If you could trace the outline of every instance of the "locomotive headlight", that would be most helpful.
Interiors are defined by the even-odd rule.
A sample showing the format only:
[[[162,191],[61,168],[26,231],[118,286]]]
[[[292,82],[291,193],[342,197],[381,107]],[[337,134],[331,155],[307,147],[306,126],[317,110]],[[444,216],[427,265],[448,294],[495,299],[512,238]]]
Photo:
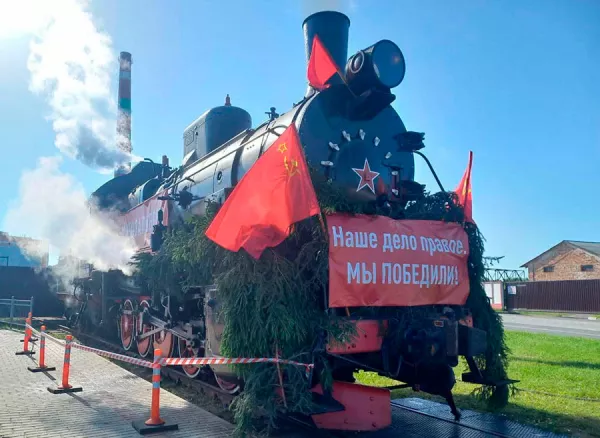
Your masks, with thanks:
[[[382,40],[365,49],[358,52],[349,59],[346,65],[346,79],[349,86],[357,96],[370,89],[389,90],[399,85],[403,80],[405,73],[405,62],[403,54],[397,45],[391,41],[387,40]]]

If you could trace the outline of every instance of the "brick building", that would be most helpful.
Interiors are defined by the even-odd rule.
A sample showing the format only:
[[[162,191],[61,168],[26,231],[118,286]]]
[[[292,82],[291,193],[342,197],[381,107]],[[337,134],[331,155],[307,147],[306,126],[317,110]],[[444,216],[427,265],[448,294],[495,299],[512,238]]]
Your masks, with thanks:
[[[527,268],[530,281],[584,280],[591,279],[600,279],[600,242],[587,242],[564,240],[521,266]]]

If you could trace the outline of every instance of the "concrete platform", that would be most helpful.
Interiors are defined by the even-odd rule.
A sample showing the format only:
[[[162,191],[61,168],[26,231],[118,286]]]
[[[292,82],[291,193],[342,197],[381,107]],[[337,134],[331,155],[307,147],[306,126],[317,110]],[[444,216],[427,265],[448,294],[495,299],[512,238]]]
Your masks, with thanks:
[[[15,352],[22,349],[22,334],[0,329],[0,359],[3,383],[0,392],[0,437],[73,438],[89,437],[94,438],[138,437],[142,436],[132,427],[132,421],[148,419],[150,412],[151,384],[105,359],[94,354],[72,349],[71,358],[70,385],[83,387],[83,392],[67,394],[51,394],[47,388],[60,386],[64,348],[46,341],[46,365],[57,367],[56,371],[35,373],[28,371],[27,367],[37,363],[39,354],[38,347],[34,356],[16,356]],[[226,421],[166,391],[161,390],[161,417],[165,420],[179,425],[178,430],[147,435],[158,438],[199,437],[206,438],[223,438],[232,436],[233,426]]]

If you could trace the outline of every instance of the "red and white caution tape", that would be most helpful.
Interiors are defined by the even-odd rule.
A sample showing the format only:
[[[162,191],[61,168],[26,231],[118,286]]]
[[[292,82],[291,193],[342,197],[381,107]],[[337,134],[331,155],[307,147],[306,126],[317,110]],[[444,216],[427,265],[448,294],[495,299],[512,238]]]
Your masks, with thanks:
[[[26,322],[25,327],[30,329],[32,331],[32,335],[33,334],[39,335],[41,333],[39,332],[34,328],[28,324]]]
[[[280,363],[311,368],[315,365],[289,360],[273,358],[163,358],[158,362],[162,365],[168,365],[176,366],[180,365],[184,366],[193,365],[210,365],[233,364],[269,363]]]
[[[205,365],[245,364],[260,363],[277,363],[305,367],[307,370],[314,367],[314,364],[301,363],[296,361],[276,358],[213,358],[163,358],[157,363],[161,366],[182,366]],[[72,341],[71,346],[74,348],[94,353],[98,355],[149,368],[153,368],[157,366],[152,362],[141,359],[101,350],[80,344]],[[65,342],[57,339],[46,333],[45,338],[64,347]],[[42,334],[28,325],[36,335]]]
[[[65,346],[65,341],[61,340],[58,339],[52,336],[47,333],[45,333],[44,337],[48,340],[56,344],[61,346]],[[41,336],[41,332],[38,331],[29,325],[25,325],[32,330],[32,333],[37,334],[35,335]]]
[[[107,357],[129,363],[149,368],[153,368],[154,367],[153,363],[145,360],[127,356],[115,353],[105,351],[97,349],[74,342],[70,345],[74,348],[94,353],[100,356]]]
[[[72,342],[70,347],[94,353],[104,357],[107,357],[137,365],[146,367],[153,368],[153,363],[148,361],[127,356],[102,350],[97,349],[77,343],[78,342]],[[65,341],[60,340],[53,337],[47,333],[45,333],[45,338],[59,345],[63,346],[66,344]],[[36,330],[32,327],[28,325],[27,327],[31,329],[33,333],[41,336],[41,333]]]

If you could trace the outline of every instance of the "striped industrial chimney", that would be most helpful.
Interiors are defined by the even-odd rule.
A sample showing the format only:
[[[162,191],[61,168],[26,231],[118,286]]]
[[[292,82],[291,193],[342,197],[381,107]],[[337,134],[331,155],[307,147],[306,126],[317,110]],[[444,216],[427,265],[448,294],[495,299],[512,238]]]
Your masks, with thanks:
[[[119,73],[118,104],[117,133],[117,145],[119,149],[130,154],[132,150],[131,143],[131,75],[132,55],[127,52],[120,52],[119,61],[120,66]],[[131,167],[131,162],[118,167],[115,171],[115,177],[129,172]]]

